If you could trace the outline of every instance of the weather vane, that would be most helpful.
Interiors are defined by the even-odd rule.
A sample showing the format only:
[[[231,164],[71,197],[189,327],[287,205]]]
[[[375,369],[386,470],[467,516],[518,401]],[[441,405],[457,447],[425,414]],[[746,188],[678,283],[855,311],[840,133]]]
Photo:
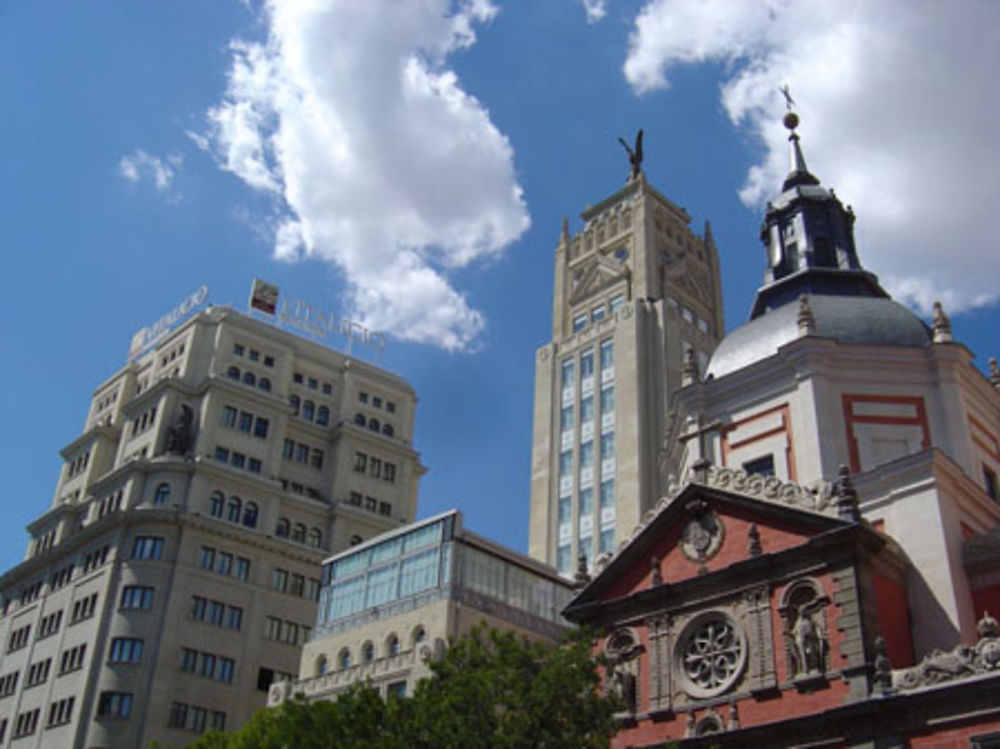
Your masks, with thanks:
[[[636,179],[641,172],[641,165],[643,158],[643,149],[642,145],[643,139],[643,131],[640,127],[636,135],[634,148],[629,146],[623,138],[619,137],[619,141],[626,150],[631,168],[631,172],[629,181]]]
[[[786,107],[789,111],[794,107],[795,103],[794,99],[792,98],[788,84],[786,84],[778,89],[785,98]]]

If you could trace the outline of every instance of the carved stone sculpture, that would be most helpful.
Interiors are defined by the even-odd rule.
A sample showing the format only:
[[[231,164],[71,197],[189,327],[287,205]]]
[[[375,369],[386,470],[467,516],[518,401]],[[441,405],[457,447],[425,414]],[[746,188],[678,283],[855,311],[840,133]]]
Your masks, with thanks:
[[[809,579],[793,582],[784,593],[779,609],[786,649],[788,677],[797,679],[825,674],[829,647],[827,636],[825,611],[831,600],[822,593],[817,583]]]
[[[892,673],[895,687],[903,690],[916,688],[953,680],[1000,669],[1000,640],[997,621],[986,611],[978,626],[980,638],[974,646],[958,645],[950,651],[933,650],[916,666]]]
[[[614,632],[608,639],[605,648],[607,660],[605,686],[606,693],[617,697],[626,713],[633,714],[637,711],[639,656],[643,649],[635,634],[629,628]]]
[[[193,409],[188,404],[182,404],[180,414],[173,424],[167,428],[165,450],[168,454],[181,455],[187,455],[190,451],[192,440],[193,425],[194,419]]]
[[[643,158],[643,131],[640,127],[636,135],[634,148],[629,146],[623,138],[618,139],[627,152],[631,170],[629,181],[636,179],[642,171],[641,166]]]

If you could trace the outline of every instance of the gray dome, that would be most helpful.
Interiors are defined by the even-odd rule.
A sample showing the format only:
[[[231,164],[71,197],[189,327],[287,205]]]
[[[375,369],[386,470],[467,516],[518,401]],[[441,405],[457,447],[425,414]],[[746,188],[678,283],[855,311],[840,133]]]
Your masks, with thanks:
[[[815,335],[834,339],[843,344],[893,345],[923,347],[932,341],[931,331],[910,309],[888,298],[859,296],[810,294],[808,298],[815,321]],[[770,310],[729,333],[720,343],[711,358],[705,376],[721,377],[771,356],[782,346],[798,338],[798,304],[789,303]]]

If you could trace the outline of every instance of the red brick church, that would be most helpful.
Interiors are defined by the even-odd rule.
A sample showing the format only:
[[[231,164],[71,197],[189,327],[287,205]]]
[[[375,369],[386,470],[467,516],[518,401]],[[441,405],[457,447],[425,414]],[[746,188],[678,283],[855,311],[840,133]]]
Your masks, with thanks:
[[[789,111],[791,168],[780,195],[769,203],[761,233],[768,265],[747,323],[725,336],[702,372],[691,355],[674,399],[660,462],[664,497],[622,545],[579,573],[581,589],[564,613],[572,621],[597,628],[605,688],[619,696],[624,707],[614,748],[661,746],[677,740],[681,747],[947,748],[1000,746],[1000,639],[995,615],[1000,615],[1000,375],[992,359],[990,378],[977,371],[970,352],[953,338],[948,319],[938,304],[931,326],[892,299],[860,264],[854,242],[854,213],[808,171],[796,131],[798,118]]]

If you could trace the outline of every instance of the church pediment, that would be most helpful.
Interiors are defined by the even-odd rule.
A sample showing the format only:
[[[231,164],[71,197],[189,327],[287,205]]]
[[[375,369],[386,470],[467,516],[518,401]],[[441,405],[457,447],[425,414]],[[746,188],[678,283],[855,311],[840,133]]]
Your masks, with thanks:
[[[710,286],[709,274],[697,264],[685,257],[682,257],[664,267],[664,285],[669,295],[711,308],[713,307],[713,298]]]
[[[690,481],[648,513],[644,522],[611,558],[598,560],[596,576],[571,603],[569,608],[627,597],[656,585],[672,585],[722,572],[761,556],[778,554],[802,547],[822,533],[852,524],[837,517],[830,485],[810,489],[763,476],[748,476],[741,471],[713,468],[697,480]]]
[[[624,263],[602,255],[597,255],[592,261],[575,269],[572,276],[569,304],[575,304],[597,293],[619,281],[628,277],[629,272],[628,267]]]

